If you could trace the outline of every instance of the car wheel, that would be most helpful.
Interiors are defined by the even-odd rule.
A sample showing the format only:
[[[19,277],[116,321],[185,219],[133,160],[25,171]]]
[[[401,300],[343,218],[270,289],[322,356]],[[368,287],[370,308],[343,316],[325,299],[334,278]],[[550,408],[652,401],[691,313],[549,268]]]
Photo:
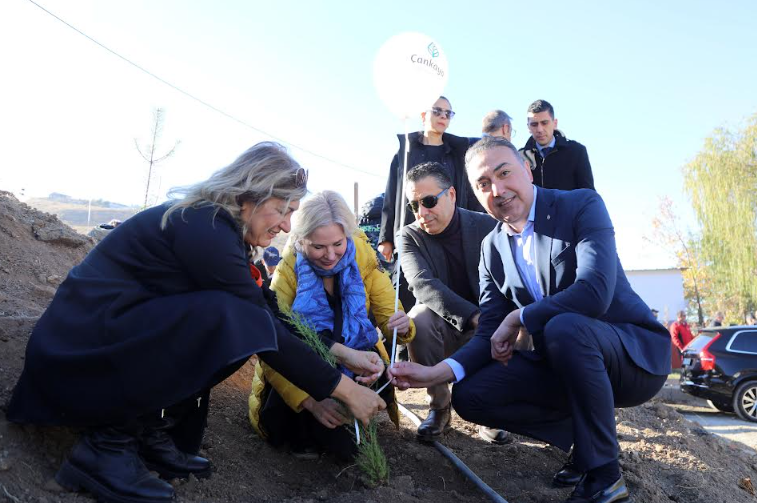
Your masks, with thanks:
[[[741,384],[736,390],[733,400],[733,407],[739,417],[747,421],[757,422],[757,381],[749,381]]]
[[[713,409],[723,412],[734,412],[733,405],[723,402],[716,402],[711,400],[707,400],[707,404]]]

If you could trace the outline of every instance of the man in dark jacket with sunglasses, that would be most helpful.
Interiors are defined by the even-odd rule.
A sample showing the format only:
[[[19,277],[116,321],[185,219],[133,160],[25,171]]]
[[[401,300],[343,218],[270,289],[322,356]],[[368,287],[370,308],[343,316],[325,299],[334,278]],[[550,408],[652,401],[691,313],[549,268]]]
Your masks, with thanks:
[[[470,211],[456,206],[457,192],[445,168],[440,163],[428,162],[416,166],[407,173],[406,196],[416,221],[402,228],[402,268],[417,303],[408,313],[418,327],[416,337],[408,346],[411,360],[428,366],[435,365],[467,342],[474,333],[478,324],[479,308],[478,266],[481,241],[496,226],[496,220],[486,214]],[[417,430],[419,441],[432,441],[450,428],[450,409],[451,395],[447,383],[426,388],[431,400],[429,414]],[[479,433],[486,441],[502,444],[510,440],[506,431],[484,428]]]

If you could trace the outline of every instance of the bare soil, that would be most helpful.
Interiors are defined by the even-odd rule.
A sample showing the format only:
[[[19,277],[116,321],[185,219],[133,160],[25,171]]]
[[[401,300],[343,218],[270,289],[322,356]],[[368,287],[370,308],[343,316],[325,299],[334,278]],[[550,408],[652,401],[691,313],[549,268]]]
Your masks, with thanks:
[[[489,501],[432,447],[415,442],[415,426],[406,417],[397,431],[384,415],[379,422],[379,435],[391,469],[389,483],[377,488],[366,488],[356,466],[338,464],[325,456],[317,460],[301,460],[269,446],[254,434],[245,416],[253,366],[249,363],[212,391],[210,417],[201,453],[213,461],[216,470],[210,479],[174,481],[178,502],[314,502],[318,501],[380,503],[465,501],[478,502]],[[88,496],[62,491],[52,478],[78,433],[66,428],[43,428],[9,423],[3,412],[22,367],[28,335],[69,269],[84,257],[94,243],[62,224],[56,217],[34,210],[0,191],[0,501],[54,503],[92,501]],[[757,501],[751,479],[757,483],[757,454],[745,446],[720,439],[687,420],[659,398],[643,406],[616,411],[622,466],[636,503],[688,502],[693,503],[732,503]],[[519,436],[508,446],[492,446],[476,437],[476,427],[455,417],[453,430],[441,441],[488,484],[510,502],[561,502],[570,490],[550,488],[551,477],[566,458],[560,450]],[[424,418],[426,407],[424,391],[413,390],[397,393],[400,403]]]

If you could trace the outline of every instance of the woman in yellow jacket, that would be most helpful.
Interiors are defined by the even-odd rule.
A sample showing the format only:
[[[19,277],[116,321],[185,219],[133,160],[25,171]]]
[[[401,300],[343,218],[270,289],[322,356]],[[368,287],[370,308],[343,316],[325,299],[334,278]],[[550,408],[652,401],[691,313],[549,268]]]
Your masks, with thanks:
[[[355,224],[355,217],[342,197],[334,191],[325,191],[315,195],[303,203],[294,218],[290,238],[271,284],[282,312],[294,311],[314,326],[327,347],[337,341],[356,350],[375,349],[388,364],[389,358],[385,346],[369,317],[372,313],[390,348],[393,331],[397,327],[398,343],[407,344],[415,335],[415,327],[404,311],[394,312],[395,291],[387,274],[379,268],[377,258],[365,235]],[[252,425],[261,436],[276,446],[289,445],[294,453],[329,452],[344,461],[354,457],[356,448],[350,429],[343,427],[349,421],[342,407],[332,399],[317,401],[260,361],[256,367],[249,403],[249,415]],[[398,425],[398,411],[393,399],[393,389],[390,385],[383,392],[391,419]]]

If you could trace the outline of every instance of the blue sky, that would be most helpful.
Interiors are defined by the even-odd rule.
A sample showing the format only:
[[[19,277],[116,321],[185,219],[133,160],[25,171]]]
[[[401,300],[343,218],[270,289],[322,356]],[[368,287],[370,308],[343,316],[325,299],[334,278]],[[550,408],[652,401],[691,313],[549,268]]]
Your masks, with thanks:
[[[438,41],[449,61],[448,95],[457,114],[448,132],[465,136],[479,135],[481,117],[492,108],[502,108],[515,118],[515,144],[522,145],[528,138],[524,115],[529,103],[540,97],[554,104],[561,131],[588,147],[596,182],[614,220],[621,258],[627,268],[672,266],[669,256],[642,241],[662,195],[671,195],[687,221],[693,222],[682,188],[681,167],[695,155],[715,127],[739,127],[745,117],[757,112],[757,50],[752,24],[757,15],[757,3],[749,1],[714,3],[698,1],[576,2],[511,2],[254,2],[39,0],[40,4],[110,48],[196,96],[262,130],[331,159],[373,174],[367,175],[292,149],[294,156],[311,171],[311,190],[336,189],[352,200],[352,184],[359,181],[361,202],[382,191],[402,123],[391,115],[379,99],[373,84],[372,63],[378,48],[393,35],[405,31],[423,32]],[[54,192],[139,204],[144,193],[145,168],[134,148],[134,139],[148,136],[153,106],[166,108],[165,144],[182,141],[174,157],[160,167],[161,190],[202,180],[254,143],[270,138],[223,117],[147,76],[60,23],[27,0],[6,0],[0,4],[0,63],[4,73],[0,85],[0,189],[33,196]]]

